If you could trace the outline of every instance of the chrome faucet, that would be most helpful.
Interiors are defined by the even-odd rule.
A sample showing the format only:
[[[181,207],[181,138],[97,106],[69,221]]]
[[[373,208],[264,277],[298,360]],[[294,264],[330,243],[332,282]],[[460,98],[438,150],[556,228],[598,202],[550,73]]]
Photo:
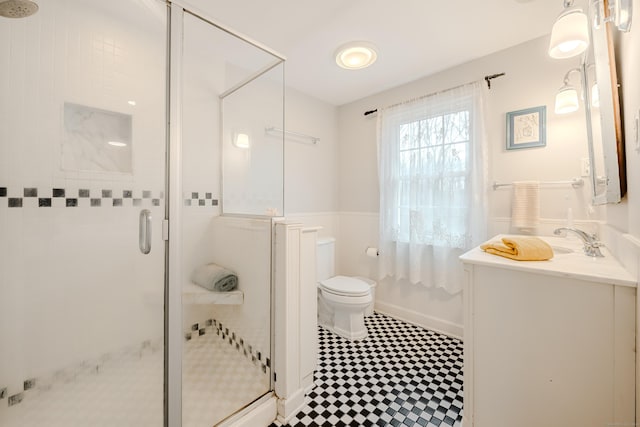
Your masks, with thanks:
[[[584,252],[587,256],[598,257],[604,257],[600,250],[600,247],[604,246],[597,238],[596,234],[589,234],[579,229],[565,227],[561,227],[554,230],[554,235],[560,235],[563,230],[568,232],[572,232],[576,234],[580,237],[583,242],[583,248]]]

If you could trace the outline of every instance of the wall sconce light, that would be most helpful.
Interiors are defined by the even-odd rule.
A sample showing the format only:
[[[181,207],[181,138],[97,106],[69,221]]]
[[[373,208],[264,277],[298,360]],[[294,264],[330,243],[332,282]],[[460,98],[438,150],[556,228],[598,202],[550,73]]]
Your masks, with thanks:
[[[594,20],[593,24],[594,28],[599,29],[603,23],[611,22],[621,31],[626,32],[630,31],[632,19],[632,9],[633,0],[594,0],[593,4],[594,10]]]
[[[579,103],[577,89],[573,86],[569,84],[569,77],[572,72],[581,72],[580,68],[574,68],[567,72],[564,77],[564,83],[556,95],[555,102],[555,114],[566,114],[577,111],[579,107]]]
[[[581,8],[573,6],[574,0],[564,0],[564,10],[558,17],[553,25],[548,53],[552,58],[561,59],[572,57],[580,54],[584,52],[589,44],[588,18]]]
[[[250,139],[248,133],[238,132],[234,135],[233,144],[234,145],[239,148],[246,149],[250,148]]]

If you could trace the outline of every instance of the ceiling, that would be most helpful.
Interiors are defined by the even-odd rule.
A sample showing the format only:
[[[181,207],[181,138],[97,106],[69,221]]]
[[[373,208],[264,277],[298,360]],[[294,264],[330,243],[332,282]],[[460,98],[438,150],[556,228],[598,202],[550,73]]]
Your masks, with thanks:
[[[262,43],[286,57],[286,85],[334,105],[342,105],[379,92],[550,33],[553,22],[562,9],[562,0],[316,0],[186,0],[193,6],[217,22]],[[344,70],[335,65],[334,53],[338,46],[353,40],[364,40],[372,43],[378,47],[378,61],[370,67],[362,70]]]

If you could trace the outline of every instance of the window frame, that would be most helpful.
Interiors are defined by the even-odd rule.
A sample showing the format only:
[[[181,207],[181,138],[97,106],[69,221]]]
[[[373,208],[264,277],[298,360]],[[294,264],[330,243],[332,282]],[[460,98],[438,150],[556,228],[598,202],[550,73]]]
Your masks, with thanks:
[[[410,186],[412,181],[417,179],[427,181],[439,178],[451,180],[462,179],[463,183],[463,191],[470,183],[472,170],[473,130],[473,105],[469,102],[455,102],[455,107],[443,108],[436,114],[421,114],[417,112],[412,112],[409,117],[400,123],[394,124],[396,135],[399,141],[397,151],[398,175],[393,178],[397,196],[397,203],[395,208],[397,212],[396,235],[391,239],[397,242],[402,243],[416,242],[416,238],[412,239],[412,212],[419,212],[424,216],[426,210],[435,210],[442,206],[427,202],[412,206],[410,201],[403,203],[403,185]],[[404,167],[401,153],[417,152],[418,153],[437,152],[436,156],[443,156],[441,162],[446,162],[446,147],[464,145],[463,169],[447,171],[444,166],[426,176],[409,167],[408,173],[403,173]],[[403,147],[401,140],[403,132],[401,127],[419,123],[426,122],[435,119],[440,119],[440,124],[435,139],[425,134],[420,136],[417,146],[413,144]],[[446,130],[447,116],[455,116],[465,112],[466,129],[458,134],[465,134],[466,139],[447,140]],[[431,233],[429,236],[417,239],[419,244],[434,246],[441,246],[435,237],[435,233]],[[461,225],[460,235],[462,236],[469,232],[465,219]],[[457,206],[461,210],[469,210],[471,206]],[[437,141],[430,144],[428,140]]]

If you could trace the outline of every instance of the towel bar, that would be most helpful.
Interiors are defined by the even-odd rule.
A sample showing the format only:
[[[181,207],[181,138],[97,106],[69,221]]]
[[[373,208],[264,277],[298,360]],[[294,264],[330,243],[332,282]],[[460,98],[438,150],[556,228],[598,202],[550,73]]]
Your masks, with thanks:
[[[575,188],[581,188],[584,184],[584,180],[581,178],[573,178],[572,180],[558,181],[541,181],[540,184],[544,186],[549,185],[570,185]],[[512,186],[512,183],[499,183],[494,181],[492,185],[493,190],[496,190],[501,187]]]
[[[320,140],[320,138],[309,135],[302,133],[285,130],[275,127],[268,127],[264,129],[266,133],[281,133],[299,138],[308,139],[310,143],[316,145]]]

